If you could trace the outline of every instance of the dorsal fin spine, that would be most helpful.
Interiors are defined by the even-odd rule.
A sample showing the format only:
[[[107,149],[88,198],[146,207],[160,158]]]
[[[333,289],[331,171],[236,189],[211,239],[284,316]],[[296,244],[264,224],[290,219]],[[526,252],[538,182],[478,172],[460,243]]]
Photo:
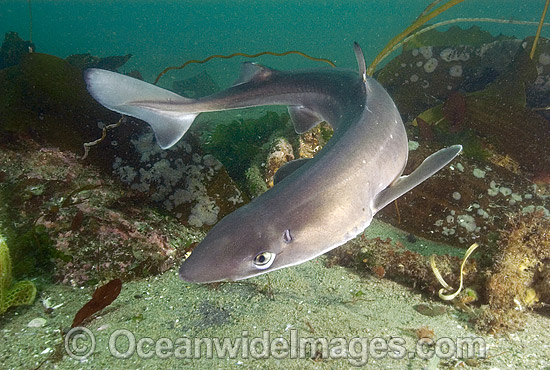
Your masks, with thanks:
[[[357,42],[354,42],[354,50],[359,69],[360,75],[362,76],[363,82],[367,82],[367,74],[365,58],[361,48]]]

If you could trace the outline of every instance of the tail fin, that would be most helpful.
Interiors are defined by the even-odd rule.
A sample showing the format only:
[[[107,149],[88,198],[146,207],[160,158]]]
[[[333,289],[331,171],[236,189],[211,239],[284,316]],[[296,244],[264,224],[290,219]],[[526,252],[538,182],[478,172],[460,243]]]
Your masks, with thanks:
[[[172,146],[180,140],[200,112],[185,112],[166,109],[172,103],[190,103],[194,100],[182,97],[174,93],[156,86],[134,78],[113,72],[99,69],[87,69],[84,74],[85,81],[89,92],[100,104],[113,111],[141,119],[149,123],[155,134],[158,143],[161,148],[166,149]],[[167,105],[163,110],[162,104]]]

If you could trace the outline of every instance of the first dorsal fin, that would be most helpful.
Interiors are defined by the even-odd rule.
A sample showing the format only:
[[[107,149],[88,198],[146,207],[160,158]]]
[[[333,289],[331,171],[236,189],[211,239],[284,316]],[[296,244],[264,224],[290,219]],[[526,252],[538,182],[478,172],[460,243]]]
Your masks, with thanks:
[[[367,82],[367,76],[366,63],[364,57],[364,55],[361,48],[357,42],[354,42],[354,50],[359,69],[360,75],[362,76],[363,82]]]
[[[249,82],[253,80],[261,79],[263,80],[267,78],[272,74],[273,74],[274,70],[256,63],[248,62],[244,62],[241,66],[241,70],[238,78],[233,84],[233,86]]]

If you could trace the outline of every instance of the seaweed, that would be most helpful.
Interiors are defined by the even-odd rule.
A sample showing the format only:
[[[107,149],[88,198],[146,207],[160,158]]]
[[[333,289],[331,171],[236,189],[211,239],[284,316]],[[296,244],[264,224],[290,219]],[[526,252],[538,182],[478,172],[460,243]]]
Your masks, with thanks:
[[[112,280],[96,289],[93,294],[91,300],[86,303],[77,313],[74,318],[73,322],[71,326],[73,328],[81,325],[83,322],[94,314],[100,311],[112,303],[117,298],[121,291],[122,285],[121,280],[117,278]]]
[[[9,308],[13,306],[26,305],[32,304],[36,296],[36,288],[33,282],[26,280],[13,283],[11,258],[8,247],[4,239],[0,234],[0,314],[3,314]]]
[[[179,66],[173,66],[165,68],[155,79],[154,84],[157,84],[161,77],[169,71],[182,69],[191,64],[203,64],[215,58],[228,59],[238,56],[249,58],[256,58],[263,55],[280,56],[285,56],[291,54],[296,54],[304,57],[311,60],[325,62],[335,68],[335,64],[331,61],[327,59],[313,57],[299,51],[288,51],[280,53],[268,51],[264,51],[259,53],[253,54],[247,54],[239,52],[228,55],[212,55],[202,60],[189,60]]]
[[[550,220],[546,218],[539,212],[534,212],[528,215],[516,214],[510,217],[508,224],[501,232],[501,237],[498,243],[498,250],[494,257],[495,263],[488,272],[489,276],[485,289],[488,305],[484,307],[476,321],[477,328],[493,332],[521,329],[524,313],[529,309],[539,306],[543,303],[550,303],[550,293],[547,272],[550,266]]]
[[[269,142],[271,137],[278,134],[284,136],[292,130],[289,120],[289,116],[285,114],[280,115],[273,112],[267,112],[265,115],[257,119],[242,119],[233,121],[227,124],[220,124],[210,133],[203,137],[203,145],[207,152],[208,152],[222,162],[230,176],[241,185],[246,183],[247,177],[246,173],[253,163],[256,157],[265,150],[264,146]]]

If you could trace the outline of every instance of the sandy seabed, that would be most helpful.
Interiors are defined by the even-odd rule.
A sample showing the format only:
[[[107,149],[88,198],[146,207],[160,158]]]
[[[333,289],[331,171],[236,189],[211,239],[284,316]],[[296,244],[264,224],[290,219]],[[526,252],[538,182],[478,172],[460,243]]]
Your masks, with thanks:
[[[544,369],[550,366],[550,317],[544,313],[528,313],[524,330],[511,334],[496,336],[478,333],[469,325],[467,316],[448,304],[445,314],[432,317],[422,315],[413,308],[416,304],[444,305],[400,284],[340,267],[327,268],[322,257],[306,263],[240,282],[223,284],[216,287],[182,282],[174,269],[156,277],[125,283],[117,300],[86,324],[86,330],[76,330],[63,338],[59,328],[69,328],[75,313],[91,296],[92,288],[81,289],[55,285],[46,286],[40,294],[53,306],[63,304],[50,314],[45,313],[39,298],[31,307],[17,307],[9,310],[0,321],[1,338],[0,358],[4,369],[54,368],[59,369],[102,369],[106,368],[159,369],[171,368],[220,369],[278,368],[293,369],[346,369],[357,366],[369,369],[444,369],[448,368],[505,369],[519,368]],[[381,236],[405,241],[406,234],[376,219],[366,232],[369,237]],[[416,331],[424,326],[434,331],[433,343],[418,340]],[[417,248],[447,248],[419,239]],[[36,318],[45,318],[47,323],[40,327],[28,327],[29,322]]]

